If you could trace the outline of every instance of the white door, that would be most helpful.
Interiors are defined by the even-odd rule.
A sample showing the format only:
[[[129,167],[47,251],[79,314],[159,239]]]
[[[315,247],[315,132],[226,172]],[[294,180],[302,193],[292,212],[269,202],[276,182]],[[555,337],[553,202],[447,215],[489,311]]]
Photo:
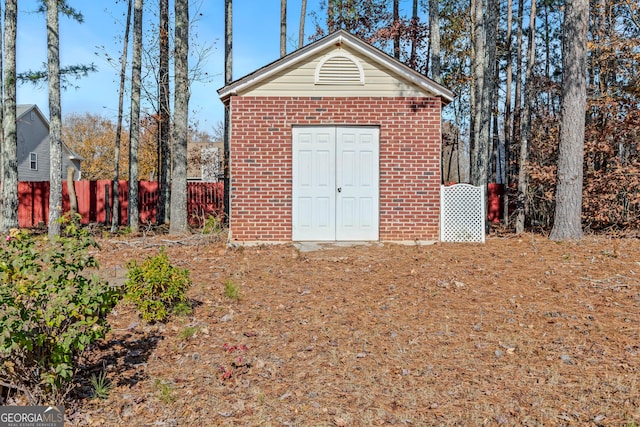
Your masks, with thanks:
[[[298,241],[345,241],[378,240],[379,204],[379,131],[378,127],[345,126],[341,127],[293,127],[293,197],[292,212],[293,228],[292,239]]]

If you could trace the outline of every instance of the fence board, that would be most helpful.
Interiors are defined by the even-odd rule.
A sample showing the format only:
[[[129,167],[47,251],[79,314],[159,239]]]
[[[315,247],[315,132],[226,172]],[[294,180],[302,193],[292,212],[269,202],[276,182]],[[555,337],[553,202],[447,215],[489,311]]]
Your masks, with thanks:
[[[111,180],[86,181],[74,181],[74,186],[78,203],[78,212],[82,217],[81,224],[98,223],[110,224],[112,211],[111,195],[113,191]],[[189,223],[196,226],[202,225],[204,219],[210,215],[222,215],[224,211],[223,183],[199,183],[189,182],[187,186],[187,208]],[[48,220],[49,202],[49,182],[18,182],[18,189],[19,200],[18,211],[19,226],[23,228],[35,227],[40,223],[46,224]],[[157,219],[159,199],[159,182],[139,181],[139,220],[141,224],[156,223]],[[126,225],[128,213],[128,181],[120,180],[118,186],[120,207],[119,212],[119,225]],[[68,212],[70,208],[69,194],[66,181],[63,181],[63,212]]]

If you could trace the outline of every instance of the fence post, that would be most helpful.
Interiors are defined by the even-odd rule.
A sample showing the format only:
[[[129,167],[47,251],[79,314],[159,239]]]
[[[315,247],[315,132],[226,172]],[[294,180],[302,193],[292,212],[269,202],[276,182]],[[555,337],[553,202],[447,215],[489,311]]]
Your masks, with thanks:
[[[111,210],[109,202],[110,200],[109,188],[109,184],[105,184],[105,199],[104,197],[105,203],[105,225],[109,225],[111,221],[110,222],[111,214],[110,216]]]

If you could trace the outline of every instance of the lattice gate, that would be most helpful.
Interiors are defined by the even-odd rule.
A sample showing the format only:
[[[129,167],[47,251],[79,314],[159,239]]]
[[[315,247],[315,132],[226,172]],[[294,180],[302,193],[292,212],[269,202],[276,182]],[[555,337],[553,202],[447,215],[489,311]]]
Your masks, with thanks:
[[[440,237],[442,242],[479,242],[484,243],[485,239],[485,203],[484,188],[474,186],[467,184],[458,184],[450,186],[441,186],[441,230]]]

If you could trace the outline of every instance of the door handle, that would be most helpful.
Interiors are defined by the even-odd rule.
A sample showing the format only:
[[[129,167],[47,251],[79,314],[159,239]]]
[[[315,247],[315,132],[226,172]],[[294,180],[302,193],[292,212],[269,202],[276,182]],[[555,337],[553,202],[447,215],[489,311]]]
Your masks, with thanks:
[[[338,187],[337,190],[339,193],[343,190],[342,189],[341,187]]]

